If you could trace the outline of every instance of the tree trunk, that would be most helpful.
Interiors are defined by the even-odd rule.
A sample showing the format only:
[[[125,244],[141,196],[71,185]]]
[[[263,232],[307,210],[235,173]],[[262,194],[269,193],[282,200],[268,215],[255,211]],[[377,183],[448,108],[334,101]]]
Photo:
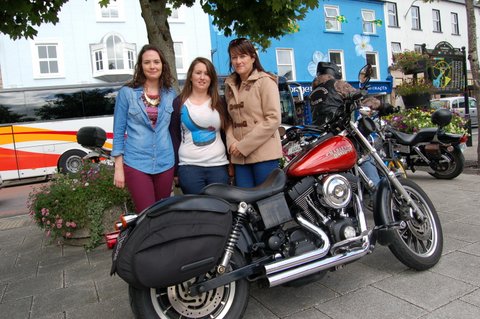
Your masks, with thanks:
[[[173,77],[177,80],[173,86],[178,90],[178,81],[175,60],[175,54],[173,44],[173,40],[170,31],[169,25],[167,20],[169,15],[166,9],[167,0],[140,0],[142,15],[146,25],[149,43],[158,46],[163,52],[168,63]]]
[[[472,73],[474,95],[477,101],[477,116],[480,124],[480,77],[477,47],[476,21],[475,12],[476,8],[475,8],[474,4],[477,0],[465,0],[467,17],[468,35],[468,59],[470,64],[470,68]],[[480,139],[477,139],[477,165],[480,166]]]

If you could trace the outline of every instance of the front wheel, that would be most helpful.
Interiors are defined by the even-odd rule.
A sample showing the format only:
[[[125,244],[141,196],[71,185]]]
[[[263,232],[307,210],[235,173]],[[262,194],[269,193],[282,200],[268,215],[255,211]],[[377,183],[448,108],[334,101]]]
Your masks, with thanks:
[[[389,248],[396,258],[409,267],[418,270],[424,270],[433,267],[439,260],[441,256],[443,248],[443,234],[439,218],[435,208],[428,196],[417,184],[410,180],[400,178],[399,181],[425,216],[425,220],[421,222],[415,219],[406,219],[404,215],[406,210],[401,207],[403,202],[400,198],[400,194],[394,190],[390,195],[390,213],[393,221],[405,220],[405,226],[394,231],[393,237]]]
[[[193,297],[188,295],[188,288],[191,284],[195,283],[197,279],[195,278],[177,285],[160,289],[139,289],[129,286],[129,294],[131,307],[136,319],[149,319],[153,318],[168,319],[187,319],[191,318],[216,319],[238,319],[242,317],[248,303],[249,293],[249,282],[244,278]],[[230,261],[230,269],[235,269],[245,265],[245,261],[241,253],[235,252]],[[206,274],[207,279],[214,277],[213,270],[212,273]]]
[[[462,173],[464,168],[465,159],[463,154],[459,148],[455,148],[453,152],[448,152],[445,150],[441,150],[441,158],[435,161],[435,167],[431,167],[434,169],[434,173],[428,173],[438,179],[452,179],[456,177]]]

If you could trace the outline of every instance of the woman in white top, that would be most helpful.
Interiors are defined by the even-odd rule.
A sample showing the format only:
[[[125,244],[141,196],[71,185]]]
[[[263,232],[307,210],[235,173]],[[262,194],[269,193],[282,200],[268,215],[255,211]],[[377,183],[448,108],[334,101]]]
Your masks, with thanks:
[[[180,123],[177,133],[181,142],[178,152],[178,168],[176,174],[176,179],[184,194],[199,194],[206,185],[213,183],[228,183],[228,162],[225,145],[222,139],[222,133],[228,124],[225,105],[218,92],[218,80],[213,64],[206,58],[198,57],[191,64],[188,70],[186,81],[181,93],[173,102],[174,111],[171,119]]]

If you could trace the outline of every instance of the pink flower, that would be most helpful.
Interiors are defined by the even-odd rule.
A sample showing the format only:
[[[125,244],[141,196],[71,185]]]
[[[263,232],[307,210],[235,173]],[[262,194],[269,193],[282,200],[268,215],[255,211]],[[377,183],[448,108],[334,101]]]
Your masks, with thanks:
[[[68,232],[64,235],[68,238],[70,238],[72,235],[72,233]]]
[[[48,225],[52,224],[51,223],[48,219],[47,224]]]
[[[70,225],[70,222],[67,221],[65,225],[67,226],[65,227],[70,227],[71,223]]]
[[[51,232],[49,229],[46,233],[46,236],[49,237],[50,237],[51,233]]]
[[[75,228],[77,227],[76,223],[72,221],[70,224],[70,227]]]
[[[62,225],[60,224],[56,224],[56,226],[58,229],[62,228]]]

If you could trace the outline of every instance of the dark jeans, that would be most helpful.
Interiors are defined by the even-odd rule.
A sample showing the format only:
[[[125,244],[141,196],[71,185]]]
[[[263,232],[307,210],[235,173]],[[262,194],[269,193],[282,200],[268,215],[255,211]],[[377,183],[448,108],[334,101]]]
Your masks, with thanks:
[[[178,173],[179,185],[184,195],[185,194],[199,194],[204,187],[210,184],[215,183],[220,183],[227,184],[229,179],[227,168],[227,165],[208,167],[197,166],[191,165],[180,165],[178,168]]]
[[[279,160],[272,160],[251,164],[247,164],[243,165],[237,164],[234,165],[235,169],[235,185],[241,187],[249,188],[254,187],[264,182],[268,176],[274,169],[279,167]]]

